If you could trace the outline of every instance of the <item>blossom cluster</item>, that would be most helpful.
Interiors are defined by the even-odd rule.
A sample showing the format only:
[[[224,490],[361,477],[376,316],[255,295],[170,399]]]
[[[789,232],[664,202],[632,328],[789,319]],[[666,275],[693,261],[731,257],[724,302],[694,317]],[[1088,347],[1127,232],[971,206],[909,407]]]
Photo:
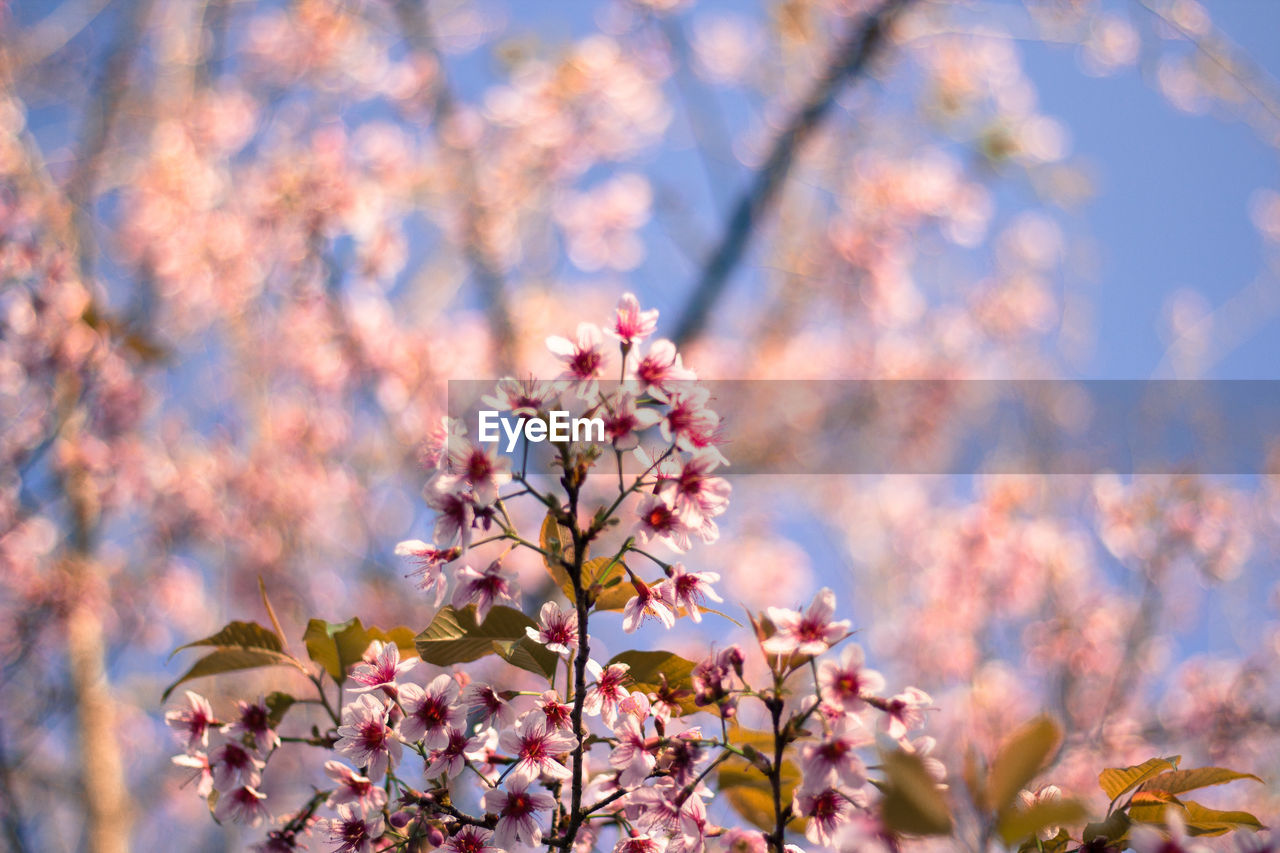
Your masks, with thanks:
[[[803,611],[774,606],[750,616],[763,666],[754,668],[741,644],[711,650],[698,662],[646,649],[604,660],[593,654],[592,628],[615,611],[627,635],[654,621],[669,630],[681,617],[700,622],[721,599],[718,575],[650,554],[655,544],[682,555],[696,540],[713,543],[730,494],[719,446],[719,417],[671,341],[653,340],[658,312],[643,310],[628,293],[605,328],[581,323],[574,340],[554,336],[546,344],[564,365],[556,380],[502,380],[485,403],[520,417],[545,417],[552,408],[571,405],[607,420],[607,444],[555,442],[557,486],[488,446],[470,440],[461,421],[446,421],[424,493],[436,517],[432,541],[402,541],[396,552],[412,560],[437,617],[413,647],[374,637],[359,662],[335,675],[338,701],[331,703],[322,674],[310,674],[329,723],[284,739],[275,730],[295,700],[240,702],[234,722],[219,722],[207,700],[188,691],[186,705],[167,716],[185,751],[173,761],[191,772],[218,819],[273,825],[260,850],[298,850],[309,835],[330,841],[340,853],[442,846],[453,853],[486,853],[538,846],[586,851],[611,842],[618,853],[703,853],[709,843],[789,848],[788,823],[799,819],[813,844],[844,847],[891,835],[874,810],[877,796],[864,756],[871,747],[909,752],[941,784],[946,772],[930,755],[933,739],[918,736],[932,699],[916,687],[887,697],[883,677],[866,666],[848,620],[837,619],[835,593],[824,588]],[[262,790],[263,770],[274,753],[294,743],[321,749],[329,785],[293,812],[274,810]],[[720,826],[707,809],[717,789],[733,788],[729,770],[777,787],[776,807],[764,831]],[[507,685],[456,666],[478,656],[442,657],[430,642],[436,623],[447,617],[466,640],[483,637],[505,661],[541,677],[529,690],[527,673],[513,671]],[[538,552],[562,592],[541,603],[536,621],[520,613],[521,589],[503,561],[517,548]],[[548,511],[537,543],[518,531],[509,505],[519,499],[535,500]],[[616,461],[617,485],[602,493],[588,472],[607,463],[610,450]],[[655,566],[656,579],[632,567],[636,557]],[[629,454],[641,473],[628,475],[622,462]],[[770,720],[770,730],[747,729],[755,720]],[[592,545],[613,556],[586,559]],[[817,660],[844,643],[839,658]]]

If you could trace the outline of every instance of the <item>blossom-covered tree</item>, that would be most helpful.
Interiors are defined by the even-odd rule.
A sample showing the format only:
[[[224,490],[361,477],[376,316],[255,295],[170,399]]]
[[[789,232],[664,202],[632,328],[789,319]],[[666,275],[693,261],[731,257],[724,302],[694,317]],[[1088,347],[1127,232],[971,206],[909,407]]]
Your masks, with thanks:
[[[952,835],[901,843],[977,847],[1010,831],[1008,817],[1038,808],[1052,783],[1096,819],[1133,815],[1138,850],[1199,831],[1193,808],[1167,821],[1152,778],[1199,764],[1258,772],[1207,803],[1275,815],[1277,649],[1267,557],[1275,536],[1275,484],[1197,477],[733,478],[734,468],[782,468],[793,448],[740,422],[734,446],[717,446],[696,379],[1044,377],[1074,362],[1093,293],[1080,283],[1077,205],[1094,184],[1023,62],[1035,41],[1069,46],[1087,76],[1146,79],[1174,109],[1241,119],[1272,145],[1280,111],[1267,75],[1214,24],[1214,8],[1186,1],[972,4],[798,0],[757,5],[611,0],[549,16],[527,4],[377,0],[18,2],[0,5],[0,778],[0,832],[12,850],[218,849],[293,837],[316,849],[352,849],[411,830],[459,851],[568,837],[574,779],[582,780],[575,841],[607,822],[634,853],[667,845],[886,845],[878,782],[945,778]],[[633,540],[591,618],[534,549],[497,536],[511,530],[544,552],[545,506],[529,493],[496,511],[534,472],[442,427],[448,380],[498,378],[493,407],[530,417],[551,399],[608,393],[608,449],[649,474],[616,510],[585,562]],[[500,644],[585,666],[582,685],[546,684],[502,653],[431,668],[412,639],[445,612],[514,620]],[[1190,297],[1168,305],[1169,368],[1188,376],[1267,307],[1265,277],[1215,314]],[[1003,825],[987,785],[1017,725],[1046,708],[1062,723],[1061,743],[1007,799]],[[212,636],[264,666],[185,686],[161,704],[174,646]],[[524,770],[457,808],[482,826],[404,797],[393,776],[425,796],[431,780],[501,776],[524,748]],[[638,680],[607,652],[650,641],[691,665],[686,695]],[[931,449],[951,411],[943,398],[909,413],[906,449]],[[1264,246],[1280,237],[1275,192],[1264,189],[1246,204]],[[1098,784],[1098,773],[1174,756],[1135,791]],[[813,445],[838,442],[840,400],[822,400],[809,421]],[[1205,622],[1230,623],[1232,642],[1195,655],[1178,645]],[[564,757],[558,750],[579,698],[594,742]],[[583,534],[595,519],[568,511],[558,472],[534,483]],[[598,778],[636,791],[588,816]],[[1054,821],[1083,843],[1084,819],[1044,806]],[[714,761],[717,767],[670,812],[687,783]],[[784,662],[840,644],[793,673]],[[697,737],[671,723],[695,706]],[[573,390],[538,385],[566,370]],[[567,771],[559,800],[541,783]],[[166,715],[182,740],[174,768]],[[787,695],[775,722],[769,694]]]

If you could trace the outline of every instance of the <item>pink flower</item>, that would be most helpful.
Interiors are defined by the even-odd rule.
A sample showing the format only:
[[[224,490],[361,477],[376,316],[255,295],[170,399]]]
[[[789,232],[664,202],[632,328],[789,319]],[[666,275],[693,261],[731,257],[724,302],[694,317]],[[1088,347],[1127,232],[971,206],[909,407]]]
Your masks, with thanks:
[[[418,564],[418,569],[412,573],[420,576],[419,588],[425,590],[435,589],[434,606],[439,607],[445,595],[447,580],[443,572],[443,567],[461,555],[461,549],[457,546],[444,549],[436,548],[420,540],[407,540],[398,543],[395,549],[395,555],[414,559]]]
[[[554,728],[549,728],[543,718],[539,715],[532,718],[526,716],[523,722],[514,729],[507,729],[500,736],[499,747],[515,759],[515,764],[510,773],[510,779],[532,783],[544,775],[552,779],[568,779],[572,775],[570,770],[556,758],[574,749],[577,741],[568,734]]]
[[[438,749],[447,745],[450,731],[464,729],[466,715],[458,700],[460,688],[456,680],[448,675],[439,675],[424,688],[414,684],[403,685],[400,689],[400,701],[406,715],[400,725],[401,737],[410,742],[422,741],[426,749]]]
[[[220,821],[231,821],[255,827],[271,816],[263,803],[267,796],[251,786],[243,786],[220,794],[214,810],[215,817]]]
[[[510,460],[498,456],[496,446],[485,448],[475,444],[464,437],[452,436],[449,440],[449,475],[457,479],[458,483],[469,485],[476,503],[482,507],[491,505],[497,498],[499,488],[511,481]]]
[[[583,704],[584,712],[590,715],[600,715],[606,724],[612,728],[616,722],[619,702],[628,696],[629,692],[623,685],[628,678],[629,664],[615,663],[603,668],[596,661],[588,661],[588,668],[597,681],[589,688]]]
[[[537,819],[538,813],[548,811],[555,806],[555,801],[549,794],[527,791],[527,784],[522,780],[513,779],[508,782],[507,789],[490,789],[484,794],[483,803],[485,810],[499,815],[492,840],[498,848],[510,848],[514,842],[536,846],[541,843],[543,829]]]
[[[394,767],[398,762],[403,748],[388,723],[389,707],[373,695],[365,693],[342,709],[342,724],[337,730],[339,737],[334,748],[337,753],[346,757],[359,767],[366,767],[369,778],[376,780],[381,778],[389,766]]]
[[[657,618],[666,628],[674,627],[676,603],[673,584],[667,579],[653,585],[647,585],[638,579],[633,579],[632,583],[637,593],[627,603],[623,612],[623,628],[626,633],[632,633],[649,617]]]
[[[446,734],[446,742],[442,747],[430,750],[428,763],[424,773],[428,779],[443,774],[450,778],[457,776],[464,768],[468,759],[472,757],[475,740],[467,737],[465,733],[459,729],[449,729]]]
[[[882,726],[891,738],[902,739],[909,731],[920,727],[924,721],[923,711],[933,704],[931,696],[918,688],[908,686],[903,692],[888,699],[885,715],[882,719]]]
[[[225,729],[225,733],[233,737],[248,735],[252,738],[256,749],[266,753],[281,743],[277,734],[271,726],[270,713],[264,700],[254,703],[238,701],[237,706],[239,713],[237,721]]]
[[[665,853],[668,843],[667,839],[659,835],[636,834],[620,837],[613,849],[613,853]]]
[[[501,853],[491,842],[494,834],[490,831],[476,826],[462,826],[441,848],[449,853]]]
[[[658,423],[663,416],[657,409],[649,407],[637,407],[634,395],[629,392],[621,391],[611,397],[602,416],[605,427],[605,434],[617,451],[627,451],[636,448],[639,443],[639,433]]]
[[[508,702],[501,697],[491,686],[484,684],[474,684],[468,692],[467,703],[469,711],[482,711],[485,723],[503,727],[509,725],[514,721],[515,713]]]
[[[572,706],[561,702],[557,692],[553,690],[549,690],[542,693],[537,702],[537,708],[543,715],[548,725],[554,728],[567,731],[572,729],[572,722],[571,718]]]
[[[609,765],[620,771],[617,783],[624,787],[630,787],[640,784],[649,774],[656,762],[656,758],[647,748],[642,722],[633,714],[625,714],[613,731],[618,741],[609,757]]]
[[[653,494],[645,497],[637,509],[638,518],[635,528],[637,539],[643,544],[654,538],[660,539],[677,552],[687,551],[691,546],[690,534],[694,531],[686,522],[684,515],[674,506],[668,498],[660,494]]]
[[[763,833],[757,830],[746,830],[738,828],[727,829],[721,838],[727,853],[767,853],[767,842]]]
[[[834,834],[851,819],[851,805],[847,797],[836,788],[828,787],[811,793],[803,789],[797,790],[794,799],[794,809],[796,814],[809,820],[805,835],[808,840],[824,847],[832,846]]]
[[[675,506],[688,510],[689,515],[701,519],[700,525],[708,524],[710,520],[722,514],[728,506],[731,486],[727,480],[712,474],[723,462],[723,456],[715,448],[700,448],[674,470],[675,466],[665,467],[660,470],[656,491],[673,490]]]
[[[668,389],[676,383],[693,381],[697,375],[683,366],[682,359],[675,346],[670,340],[660,339],[651,344],[648,354],[642,358],[629,360],[635,363],[628,372],[638,383],[642,390],[660,400],[666,401],[668,397]]]
[[[539,626],[535,629],[532,625],[526,628],[527,635],[533,640],[542,644],[550,651],[560,654],[569,654],[572,649],[576,649],[578,642],[578,617],[574,610],[562,610],[557,603],[549,601],[542,606],[539,615]]]
[[[476,619],[482,624],[493,605],[499,601],[505,601],[517,606],[520,595],[519,591],[502,572],[500,561],[494,560],[483,572],[479,572],[468,565],[457,572],[455,589],[451,604],[458,611],[473,603],[476,605]]]
[[[336,808],[338,818],[318,820],[318,828],[328,833],[328,842],[340,844],[333,849],[333,853],[371,853],[373,843],[382,836],[384,827],[383,818],[379,812],[366,817],[363,812],[358,813],[348,805],[341,805]]]
[[[815,597],[807,611],[803,614],[796,611],[774,607],[767,608],[767,613],[776,630],[775,634],[762,643],[763,650],[768,654],[785,655],[796,653],[803,655],[817,655],[826,651],[831,645],[846,636],[851,625],[848,620],[832,621],[835,610],[835,593],[828,588],[823,588]]]
[[[324,764],[325,774],[338,785],[326,800],[326,806],[333,808],[346,804],[359,805],[362,811],[379,811],[387,800],[386,793],[382,788],[376,785],[367,777],[360,774],[338,761],[330,760]]]
[[[807,787],[835,784],[852,789],[862,788],[866,783],[865,766],[856,753],[856,749],[870,743],[874,740],[856,718],[846,716],[837,720],[822,741],[806,743],[801,749],[800,758],[801,775]]]
[[[434,476],[424,488],[424,496],[427,506],[437,513],[433,534],[434,541],[445,548],[459,542],[461,553],[465,553],[469,547],[472,527],[475,517],[474,505],[470,499],[456,490],[458,480],[442,472]]]
[[[707,407],[710,394],[708,388],[691,386],[670,393],[667,400],[669,408],[660,426],[663,439],[684,451],[694,451],[709,443],[719,427],[719,416]]]
[[[641,721],[645,720],[649,717],[651,709],[651,703],[645,692],[633,691],[625,698],[620,701],[618,707],[620,713],[633,716]]]
[[[215,786],[220,791],[224,792],[238,786],[256,786],[261,780],[261,771],[265,763],[250,752],[238,742],[228,741],[211,753],[209,759]]]
[[[670,580],[674,598],[674,604],[678,607],[684,607],[690,617],[696,622],[701,622],[701,604],[704,598],[708,598],[718,603],[723,599],[715,592],[711,585],[720,579],[719,574],[711,572],[689,572],[682,563],[676,563],[672,566]]]
[[[863,649],[856,644],[850,644],[844,651],[839,661],[826,660],[819,665],[818,680],[820,691],[825,701],[850,714],[863,709],[865,697],[877,695],[886,686],[883,677],[877,672],[863,667],[864,659]]]
[[[508,411],[519,417],[535,417],[541,412],[549,408],[549,402],[555,395],[555,389],[552,383],[533,379],[517,380],[513,378],[500,379],[494,393],[480,398],[486,405],[501,411]]]
[[[601,332],[598,326],[585,322],[578,325],[576,342],[557,336],[547,337],[546,344],[548,349],[562,361],[565,366],[560,378],[571,380],[577,384],[579,395],[585,399],[594,395],[598,386],[597,380],[603,376],[607,361]]]
[[[623,294],[619,299],[616,310],[616,318],[612,327],[606,330],[608,334],[628,346],[653,334],[656,329],[659,312],[657,309],[642,311],[635,295],[629,292]]]
[[[380,689],[394,698],[397,694],[396,682],[398,678],[412,671],[420,662],[415,659],[401,661],[396,643],[387,643],[374,639],[364,654],[363,662],[355,666],[350,673],[350,678],[360,686],[351,689],[353,693],[364,693]]]
[[[185,767],[192,772],[185,784],[195,783],[197,793],[202,797],[208,797],[213,790],[214,782],[209,757],[199,750],[185,754],[176,756],[171,759],[172,763],[180,767]]]
[[[208,733],[211,726],[218,725],[209,702],[197,693],[187,690],[185,694],[188,706],[165,713],[165,722],[174,732],[177,739],[184,749],[190,751],[200,747],[208,747]]]

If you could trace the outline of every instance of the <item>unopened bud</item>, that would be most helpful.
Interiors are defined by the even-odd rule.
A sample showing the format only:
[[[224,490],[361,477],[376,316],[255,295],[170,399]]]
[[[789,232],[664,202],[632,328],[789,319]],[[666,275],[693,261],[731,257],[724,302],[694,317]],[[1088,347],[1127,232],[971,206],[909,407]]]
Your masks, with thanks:
[[[412,821],[414,816],[413,812],[406,810],[400,810],[391,814],[389,821],[391,825],[397,829],[402,829]]]
[[[427,831],[426,838],[427,842],[434,847],[438,847],[444,844],[446,839],[443,831],[438,827],[433,826]]]

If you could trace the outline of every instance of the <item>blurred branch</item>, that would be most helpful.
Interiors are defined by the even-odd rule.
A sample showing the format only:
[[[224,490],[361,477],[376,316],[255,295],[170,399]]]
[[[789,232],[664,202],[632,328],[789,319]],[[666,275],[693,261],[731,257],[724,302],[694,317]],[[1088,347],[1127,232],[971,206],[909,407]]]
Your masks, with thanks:
[[[88,93],[85,118],[75,168],[64,189],[75,222],[81,271],[87,280],[92,267],[92,208],[103,156],[121,107],[128,93],[130,73],[141,44],[154,0],[135,0],[132,12],[119,28],[119,34],[106,57],[98,85]]]
[[[721,239],[705,264],[681,315],[674,338],[678,345],[685,344],[702,334],[712,308],[722,295],[745,252],[754,233],[772,207],[803,145],[822,123],[843,87],[864,72],[893,20],[911,0],[885,0],[878,10],[868,15],[843,42],[822,75],[818,78],[801,106],[775,140],[765,162],[735,206]]]
[[[55,55],[83,30],[110,4],[111,0],[68,0],[30,27],[20,41],[15,44],[9,58],[12,64],[9,72],[16,76]]]
[[[412,49],[430,58],[435,65],[436,81],[432,95],[438,138],[442,146],[452,151],[457,162],[456,174],[462,185],[462,250],[481,294],[490,323],[497,366],[502,371],[510,370],[514,363],[514,331],[507,300],[504,276],[488,245],[484,231],[485,203],[480,194],[474,150],[464,142],[449,142],[447,129],[457,112],[457,100],[450,85],[440,50],[430,23],[425,0],[396,0],[395,9],[407,41]]]
[[[0,728],[0,822],[3,826],[4,835],[13,853],[23,853],[31,849],[27,842],[24,828],[25,820],[12,780],[12,767],[4,742],[4,732]],[[4,721],[5,715],[0,714],[0,722]]]
[[[1159,6],[1152,0],[1134,0],[1137,4],[1189,42],[1197,51],[1229,77],[1274,120],[1280,121],[1280,97],[1277,93],[1274,81],[1259,67],[1245,58],[1243,54],[1218,33],[1208,36],[1195,32],[1166,7]],[[1275,145],[1274,138],[1267,141]]]

